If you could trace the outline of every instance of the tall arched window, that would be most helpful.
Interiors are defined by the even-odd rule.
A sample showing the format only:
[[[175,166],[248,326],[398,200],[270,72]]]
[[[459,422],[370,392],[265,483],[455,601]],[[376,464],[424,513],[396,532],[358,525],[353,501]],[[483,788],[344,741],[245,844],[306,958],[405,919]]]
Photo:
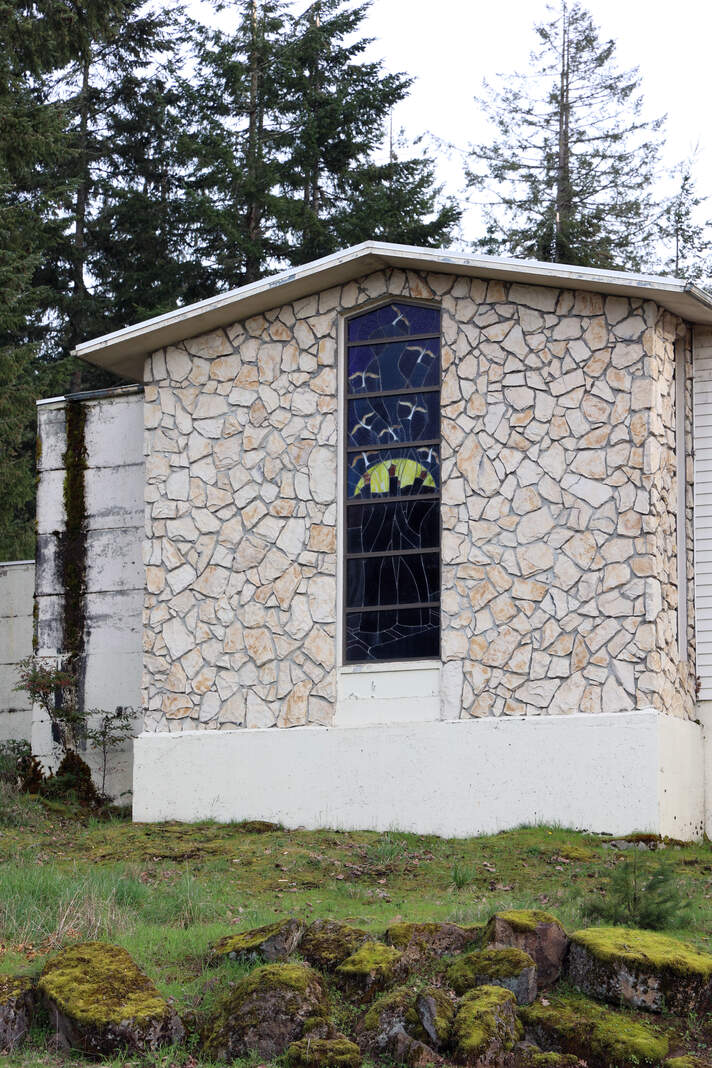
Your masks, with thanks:
[[[439,657],[440,649],[440,309],[397,300],[347,320],[346,387],[344,662],[348,663]]]

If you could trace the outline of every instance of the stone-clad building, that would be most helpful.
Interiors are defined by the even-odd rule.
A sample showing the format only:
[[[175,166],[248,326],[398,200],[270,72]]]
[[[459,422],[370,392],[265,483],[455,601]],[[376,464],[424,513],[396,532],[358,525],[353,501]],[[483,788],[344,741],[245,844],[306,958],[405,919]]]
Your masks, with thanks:
[[[673,280],[370,243],[79,346],[79,356],[144,384],[138,389],[42,403],[39,416],[44,458],[61,438],[72,404],[87,409],[87,485],[117,519],[101,545],[88,520],[84,700],[92,707],[131,703],[141,710],[134,760],[135,818],[268,818],[290,825],[366,826],[467,834],[541,819],[614,832],[640,829],[692,838],[704,828],[705,698],[712,698],[706,529],[712,474],[704,447],[711,425],[712,297]],[[60,652],[62,599],[52,547],[64,520],[51,512],[65,455],[56,444],[54,469],[43,458],[39,495],[39,652]],[[136,417],[143,408],[144,464],[136,463]],[[140,497],[145,508],[142,547],[136,525],[119,517],[134,514]],[[126,595],[108,614],[102,607],[107,593]],[[125,638],[112,642],[121,615]]]

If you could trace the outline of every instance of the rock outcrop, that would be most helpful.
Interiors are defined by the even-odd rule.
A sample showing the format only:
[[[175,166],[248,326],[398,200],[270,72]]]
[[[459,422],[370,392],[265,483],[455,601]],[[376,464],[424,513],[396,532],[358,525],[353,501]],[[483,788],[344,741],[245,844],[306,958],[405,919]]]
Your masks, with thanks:
[[[322,980],[309,966],[296,963],[281,963],[259,966],[236,985],[226,996],[205,1025],[203,1047],[209,1058],[228,1062],[256,1053],[267,1060],[282,1055],[291,1044],[302,1038],[306,1022],[327,1016],[328,1004]]]
[[[95,942],[89,942],[68,947],[60,952],[46,964],[38,982],[38,990],[48,1010],[51,1022],[61,1045],[92,1055],[112,1054],[121,1048],[144,1053],[183,1039],[184,1031],[181,1021],[147,976],[140,970],[126,950],[118,946]]]

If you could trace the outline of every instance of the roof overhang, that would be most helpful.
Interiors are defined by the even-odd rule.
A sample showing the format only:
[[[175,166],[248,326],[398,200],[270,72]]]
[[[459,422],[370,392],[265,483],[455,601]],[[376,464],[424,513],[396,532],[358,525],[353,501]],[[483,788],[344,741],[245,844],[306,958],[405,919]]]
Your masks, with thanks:
[[[375,242],[366,242],[297,268],[286,270],[264,279],[80,344],[74,352],[78,357],[130,379],[142,381],[144,356],[155,350],[250,317],[384,268],[396,268],[453,274],[533,285],[589,291],[651,300],[688,322],[712,325],[712,296],[693,284],[671,278],[487,256],[468,256],[454,252]]]

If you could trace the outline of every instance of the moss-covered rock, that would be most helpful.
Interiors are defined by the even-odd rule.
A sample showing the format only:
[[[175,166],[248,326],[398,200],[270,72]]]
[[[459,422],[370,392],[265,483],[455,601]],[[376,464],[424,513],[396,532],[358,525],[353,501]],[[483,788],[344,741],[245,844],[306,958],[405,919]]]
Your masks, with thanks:
[[[551,1052],[543,1052],[536,1050],[530,1049],[521,1051],[515,1060],[516,1068],[579,1068],[586,1063],[574,1054],[563,1054]]]
[[[233,987],[206,1023],[203,1033],[203,1049],[211,1059],[232,1061],[255,1052],[267,1060],[279,1056],[294,1042],[302,1037],[306,1021],[327,1018],[328,1003],[320,977],[307,965],[291,963],[265,965],[257,968]]]
[[[182,1039],[184,1031],[180,1020],[152,983],[123,948],[98,942],[88,942],[64,949],[46,964],[38,982],[38,989],[49,1012],[53,1028],[63,1046],[78,1049],[90,1055],[113,1053],[124,1048],[144,1052]]]
[[[469,992],[462,1000],[453,1023],[451,1041],[454,1057],[458,1063],[469,1065],[480,1065],[499,1064],[506,1053],[510,1051],[522,1036],[522,1027],[516,1015],[516,1003],[512,992],[493,986],[483,986]]]
[[[427,1044],[428,1034],[423,1025],[422,1017],[417,1008],[417,998],[413,989],[409,987],[401,987],[377,998],[359,1022],[356,1031],[356,1038],[361,1050],[378,1063],[384,1055],[397,1064],[409,1065],[413,1067],[442,1064],[442,1058]],[[438,1014],[438,1027],[441,1026],[441,1018]]]
[[[400,987],[378,997],[371,1005],[357,1025],[356,1036],[360,1046],[365,1051],[376,1054],[388,1051],[396,1034],[417,1025],[418,1021],[414,1008],[414,991],[408,987]]]
[[[315,1038],[307,1036],[291,1044],[287,1050],[286,1057],[289,1068],[359,1068],[362,1061],[361,1051],[357,1045],[341,1034],[333,1038]]]
[[[675,1057],[665,1060],[663,1068],[709,1068],[709,1062],[690,1055],[682,1055],[684,1056]]]
[[[226,936],[218,940],[211,948],[209,960],[211,964],[217,964],[226,959],[260,960],[271,963],[287,958],[298,946],[305,928],[303,923],[296,919],[290,918],[255,929]]]
[[[483,935],[483,944],[498,948],[510,946],[518,948],[529,954],[537,966],[537,979],[539,987],[548,987],[560,978],[568,945],[568,937],[562,925],[553,915],[539,910],[508,910],[496,914],[489,920]]]
[[[553,996],[546,1005],[539,1002],[519,1010],[527,1038],[550,1051],[573,1054],[584,1060],[590,1068],[639,1068],[643,1066],[657,1066],[668,1056],[668,1039],[652,1027],[641,1023],[625,1013],[617,1012],[596,1004],[581,996]]]
[[[463,994],[472,989],[484,985],[500,986],[511,991],[519,1004],[531,1004],[537,995],[537,967],[532,958],[522,950],[516,947],[490,948],[462,955],[451,964],[447,971],[447,978],[456,993]]]
[[[385,933],[385,941],[401,951],[413,963],[427,958],[459,953],[479,939],[483,930],[478,927],[464,927],[450,923],[398,923],[390,926]]]
[[[341,985],[350,990],[355,990],[367,995],[371,995],[382,989],[394,980],[397,967],[403,955],[393,947],[377,941],[368,941],[363,944],[334,970]]]
[[[31,980],[25,977],[1,976],[0,981],[0,1050],[13,1050],[23,1042],[27,1034],[33,1014],[35,998]]]
[[[666,1010],[686,1014],[690,1011],[705,1012],[712,1006],[712,956],[668,936],[656,932],[614,927],[603,927],[577,931],[572,935],[568,964],[569,980],[579,989],[591,996],[617,1004],[621,1003],[655,1012]]]
[[[413,1008],[417,1019],[417,1023],[409,1016],[409,1029],[414,1037],[436,1050],[442,1050],[449,1040],[455,1008],[449,996],[441,988],[430,986],[420,991],[416,996]]]
[[[373,941],[373,936],[364,931],[333,920],[317,920],[306,929],[300,944],[300,953],[311,965],[328,972],[333,971],[367,941]]]

